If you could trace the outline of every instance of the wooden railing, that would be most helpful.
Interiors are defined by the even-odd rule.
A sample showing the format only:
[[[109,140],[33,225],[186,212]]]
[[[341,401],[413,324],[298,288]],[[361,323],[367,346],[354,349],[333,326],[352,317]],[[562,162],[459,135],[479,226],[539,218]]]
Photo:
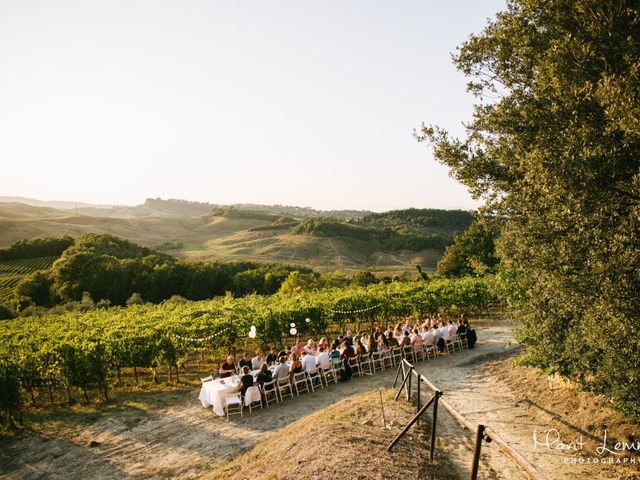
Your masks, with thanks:
[[[428,409],[433,404],[431,428],[430,451],[430,460],[432,461],[434,457],[436,434],[438,406],[442,406],[463,428],[476,433],[471,467],[470,480],[477,480],[482,441],[490,442],[494,441],[497,447],[518,465],[531,480],[546,480],[546,477],[492,429],[482,424],[475,425],[470,422],[448,402],[442,397],[443,392],[424,376],[415,371],[415,367],[404,358],[398,367],[394,383],[394,389],[402,371],[402,382],[394,400],[398,400],[403,390],[406,389],[406,399],[410,402],[412,391],[412,379],[416,377],[416,388],[417,410],[416,414],[388,446],[387,450],[391,450]],[[425,385],[433,392],[433,396],[425,405],[421,406],[421,384]]]

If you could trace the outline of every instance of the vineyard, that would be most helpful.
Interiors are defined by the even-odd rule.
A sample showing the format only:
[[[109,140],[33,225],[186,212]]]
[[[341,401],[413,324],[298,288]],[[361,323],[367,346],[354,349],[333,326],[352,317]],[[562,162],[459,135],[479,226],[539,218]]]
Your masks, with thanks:
[[[26,317],[3,322],[0,327],[0,408],[6,411],[22,408],[27,398],[35,404],[35,394],[47,396],[53,404],[54,392],[71,394],[71,389],[81,392],[87,402],[89,389],[98,387],[104,398],[109,398],[109,389],[121,384],[121,378],[125,370],[148,369],[154,374],[161,365],[175,372],[175,379],[179,382],[179,367],[183,367],[189,357],[207,355],[218,359],[228,351],[289,343],[295,339],[290,335],[293,323],[298,331],[293,333],[304,338],[342,331],[348,327],[370,329],[375,323],[390,322],[402,317],[424,315],[437,312],[448,314],[478,311],[487,307],[494,299],[484,279],[465,278],[453,280],[436,280],[429,282],[379,284],[366,287],[353,287],[287,295],[233,297],[229,296],[198,302],[181,302],[167,301],[157,305],[137,305],[37,317]],[[252,325],[256,327],[256,339],[247,338]]]
[[[11,299],[15,285],[19,282],[21,278],[35,271],[47,269],[51,266],[58,257],[52,256],[27,259],[0,261],[0,303],[7,302]]]

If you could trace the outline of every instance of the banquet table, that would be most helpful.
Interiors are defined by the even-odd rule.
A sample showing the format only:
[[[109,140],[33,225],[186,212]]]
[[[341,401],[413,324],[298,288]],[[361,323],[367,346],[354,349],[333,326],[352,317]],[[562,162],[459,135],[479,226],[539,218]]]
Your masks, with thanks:
[[[204,408],[212,406],[215,413],[220,416],[224,416],[224,400],[225,396],[228,391],[236,388],[237,378],[235,376],[222,379],[218,379],[211,381],[203,382],[199,396],[199,398]]]
[[[235,388],[239,380],[238,375],[234,375],[223,379],[216,379],[211,381],[207,381],[202,384],[201,390],[198,398],[201,402],[204,408],[212,406],[215,413],[220,416],[225,416],[224,407],[224,399],[227,392],[228,391]],[[260,370],[255,370],[250,372],[253,376],[255,381]],[[276,370],[274,365],[269,367],[272,373]]]

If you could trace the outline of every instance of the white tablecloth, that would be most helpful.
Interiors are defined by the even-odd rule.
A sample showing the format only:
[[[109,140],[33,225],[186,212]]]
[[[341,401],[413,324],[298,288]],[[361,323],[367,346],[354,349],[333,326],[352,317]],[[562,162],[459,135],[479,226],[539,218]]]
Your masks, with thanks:
[[[221,380],[208,381],[203,383],[201,389],[199,396],[199,399],[204,407],[212,406],[215,413],[220,416],[224,416],[225,414],[223,406],[226,393],[228,391],[236,388],[237,378],[233,377],[228,377],[224,379],[225,383],[221,383]]]

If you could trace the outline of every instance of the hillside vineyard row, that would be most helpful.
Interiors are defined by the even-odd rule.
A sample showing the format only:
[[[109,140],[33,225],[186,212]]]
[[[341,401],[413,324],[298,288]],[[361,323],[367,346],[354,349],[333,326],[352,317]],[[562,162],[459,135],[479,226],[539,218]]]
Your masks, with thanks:
[[[0,323],[0,409],[7,411],[21,407],[29,394],[32,400],[34,391],[44,389],[52,401],[51,389],[75,387],[82,391],[86,398],[90,387],[97,385],[106,399],[110,387],[118,381],[123,367],[157,368],[161,364],[177,370],[190,354],[204,351],[216,356],[221,349],[232,350],[239,346],[252,347],[278,345],[291,340],[288,336],[291,323],[295,323],[302,338],[344,327],[354,321],[375,323],[413,315],[440,313],[474,312],[485,308],[495,300],[484,278],[467,278],[426,282],[379,284],[366,287],[352,287],[297,294],[264,296],[252,295],[241,298],[225,297],[199,302],[166,302],[156,305],[138,305],[38,317],[20,318]],[[251,326],[256,326],[256,339],[249,343],[248,334]],[[191,342],[180,338],[209,338],[202,342]],[[356,314],[336,313],[364,310]]]

